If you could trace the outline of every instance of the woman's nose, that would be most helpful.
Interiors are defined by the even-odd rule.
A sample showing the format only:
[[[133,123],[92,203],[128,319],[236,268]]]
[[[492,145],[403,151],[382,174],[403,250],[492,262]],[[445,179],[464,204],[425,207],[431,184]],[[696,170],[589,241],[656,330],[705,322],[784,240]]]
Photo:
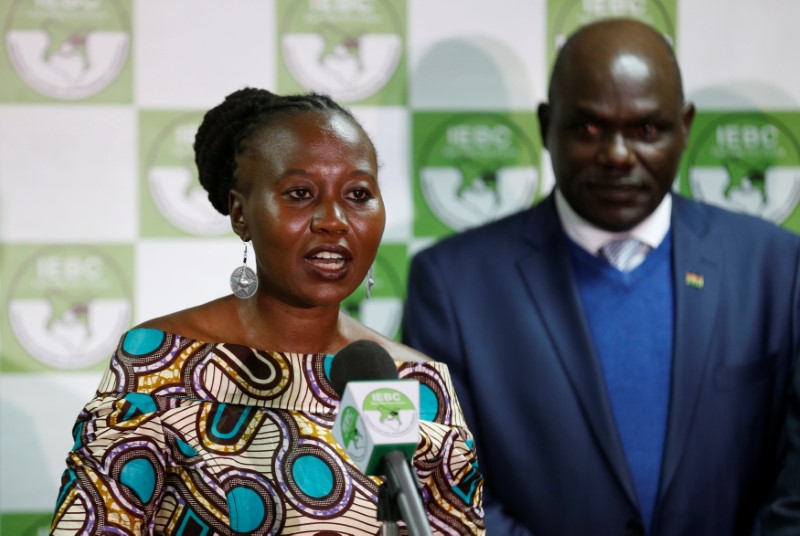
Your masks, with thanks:
[[[320,202],[316,208],[312,219],[311,228],[313,232],[324,232],[338,234],[347,232],[348,228],[348,223],[344,213],[338,203],[332,202]]]

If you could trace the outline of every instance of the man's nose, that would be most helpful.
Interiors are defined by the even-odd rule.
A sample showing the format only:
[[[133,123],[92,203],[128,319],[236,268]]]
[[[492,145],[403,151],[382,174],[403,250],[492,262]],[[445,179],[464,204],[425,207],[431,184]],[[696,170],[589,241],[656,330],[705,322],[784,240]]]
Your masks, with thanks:
[[[634,154],[630,146],[629,141],[622,132],[614,132],[603,139],[598,155],[598,161],[604,165],[621,166],[632,165],[635,161]]]

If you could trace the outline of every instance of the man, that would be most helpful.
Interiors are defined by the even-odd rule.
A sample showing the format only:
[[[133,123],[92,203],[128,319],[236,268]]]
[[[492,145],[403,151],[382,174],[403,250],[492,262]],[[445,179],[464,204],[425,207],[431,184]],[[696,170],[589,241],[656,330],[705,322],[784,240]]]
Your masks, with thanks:
[[[749,534],[775,485],[781,429],[793,359],[800,346],[800,237],[764,221],[691,201],[670,192],[690,130],[695,108],[684,100],[679,66],[669,45],[656,30],[632,19],[598,21],[579,30],[563,45],[553,69],[548,100],[538,108],[541,131],[556,176],[555,192],[532,209],[451,237],[416,255],[412,263],[404,324],[405,342],[449,364],[459,398],[475,436],[486,484],[485,507],[488,534],[585,535],[634,534],[712,536]],[[616,268],[609,263],[616,253],[599,253],[607,242],[633,236],[638,242],[613,248],[632,264]]]
[[[786,420],[784,432],[782,437],[785,442],[783,446],[784,456],[781,463],[781,469],[771,503],[762,515],[763,535],[768,536],[797,536],[800,532],[800,364],[796,363],[793,382],[790,394],[788,416]]]

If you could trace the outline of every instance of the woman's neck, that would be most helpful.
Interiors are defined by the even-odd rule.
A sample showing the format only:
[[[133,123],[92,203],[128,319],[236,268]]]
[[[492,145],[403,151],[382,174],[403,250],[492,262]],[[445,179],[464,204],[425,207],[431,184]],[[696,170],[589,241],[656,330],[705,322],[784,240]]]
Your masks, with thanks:
[[[237,300],[236,308],[237,326],[230,326],[230,331],[239,335],[247,346],[269,350],[308,353],[333,353],[346,344],[346,339],[342,332],[342,314],[338,306],[313,307],[309,308],[294,307],[270,298],[256,296],[248,300]]]

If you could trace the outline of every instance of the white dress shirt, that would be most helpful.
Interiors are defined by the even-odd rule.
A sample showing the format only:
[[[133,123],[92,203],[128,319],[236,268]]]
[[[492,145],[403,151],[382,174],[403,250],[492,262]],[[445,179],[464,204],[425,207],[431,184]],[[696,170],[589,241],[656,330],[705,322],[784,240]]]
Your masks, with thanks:
[[[558,188],[555,188],[555,201],[557,214],[567,235],[582,248],[593,255],[598,256],[600,248],[608,242],[630,236],[634,237],[649,247],[643,254],[633,260],[632,269],[644,260],[647,251],[654,249],[660,245],[670,228],[672,199],[671,194],[667,193],[662,201],[652,214],[630,230],[624,232],[616,233],[601,229],[585,220],[574,211]]]

